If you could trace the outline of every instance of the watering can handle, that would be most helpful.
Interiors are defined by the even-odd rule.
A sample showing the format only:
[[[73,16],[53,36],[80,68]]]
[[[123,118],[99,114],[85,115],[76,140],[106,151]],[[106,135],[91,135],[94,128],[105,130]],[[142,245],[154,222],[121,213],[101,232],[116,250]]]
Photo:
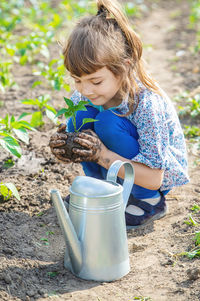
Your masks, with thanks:
[[[123,162],[119,160],[117,160],[113,162],[108,171],[106,180],[108,181],[117,182],[117,177],[119,170],[123,165],[125,169],[125,176],[123,184],[123,196],[124,210],[125,210],[134,182],[134,169],[132,164],[128,162]]]

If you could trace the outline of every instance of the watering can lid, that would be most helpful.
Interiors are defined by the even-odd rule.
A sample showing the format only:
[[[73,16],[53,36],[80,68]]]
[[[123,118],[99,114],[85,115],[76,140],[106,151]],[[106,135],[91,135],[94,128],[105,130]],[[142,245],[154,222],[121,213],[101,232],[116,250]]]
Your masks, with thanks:
[[[101,197],[110,195],[117,194],[123,190],[123,188],[121,185],[114,182],[110,182],[86,176],[77,176],[73,182],[71,188],[70,187],[70,192],[81,195],[82,196],[93,197],[97,197],[101,196]]]

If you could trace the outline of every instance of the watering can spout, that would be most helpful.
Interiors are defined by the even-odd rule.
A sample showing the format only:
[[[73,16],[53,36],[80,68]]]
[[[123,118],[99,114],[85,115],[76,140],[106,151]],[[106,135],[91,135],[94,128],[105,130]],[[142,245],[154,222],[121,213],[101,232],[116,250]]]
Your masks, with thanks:
[[[59,222],[59,223],[64,235],[66,244],[68,249],[69,256],[72,268],[75,274],[79,274],[80,271],[82,266],[82,258],[81,245],[79,240],[78,239],[76,232],[65,207],[62,199],[58,190],[54,189],[52,190],[51,191],[51,198],[53,202]]]

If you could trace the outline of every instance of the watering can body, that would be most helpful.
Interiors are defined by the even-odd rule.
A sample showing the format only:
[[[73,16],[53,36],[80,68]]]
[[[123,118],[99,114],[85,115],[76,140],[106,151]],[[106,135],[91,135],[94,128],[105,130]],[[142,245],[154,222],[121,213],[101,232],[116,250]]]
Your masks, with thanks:
[[[80,176],[76,177],[70,189],[69,215],[67,212],[59,195],[54,195],[55,191],[52,192],[52,197],[59,221],[64,234],[67,247],[64,260],[64,266],[73,272],[78,277],[89,280],[102,281],[112,281],[120,278],[127,274],[130,270],[128,249],[124,210],[134,181],[133,168],[131,164],[127,162],[115,161],[108,171],[107,178],[105,181],[85,176]],[[117,173],[123,164],[125,168],[125,178],[123,186],[117,183]]]

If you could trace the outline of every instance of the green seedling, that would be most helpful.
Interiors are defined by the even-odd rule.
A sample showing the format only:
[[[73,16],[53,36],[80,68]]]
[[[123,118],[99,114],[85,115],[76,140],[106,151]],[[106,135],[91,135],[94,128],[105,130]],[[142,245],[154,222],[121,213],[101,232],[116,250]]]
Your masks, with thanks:
[[[47,275],[51,278],[53,278],[57,276],[58,274],[58,272],[54,271],[52,272],[48,272]]]
[[[124,8],[127,16],[130,17],[141,17],[141,14],[139,5],[134,4],[136,3],[131,2],[127,2],[124,4]]]
[[[63,5],[60,7],[66,11],[66,17],[70,20],[73,18],[78,18],[86,14],[95,14],[96,9],[94,1],[82,0],[83,1],[71,0],[72,1],[67,0],[63,0],[61,4]]]
[[[199,52],[200,48],[200,32],[199,28],[200,12],[200,4],[199,0],[192,0],[194,1],[190,1],[191,5],[189,20],[190,22],[190,28],[195,29],[196,29],[196,45],[193,47],[192,48],[193,52],[195,53]]]
[[[2,168],[4,169],[8,169],[14,166],[15,163],[14,163],[13,159],[10,159],[6,160],[3,164]]]
[[[185,107],[179,106],[179,116],[183,116],[188,115],[192,117],[192,118],[199,117],[200,115],[200,94],[196,94],[195,96],[191,97],[185,98],[185,100],[187,104]],[[181,98],[184,100],[184,97]]]
[[[27,99],[21,100],[22,103],[28,105],[35,106],[37,109],[38,110],[30,115],[32,115],[30,125],[31,123],[31,126],[36,128],[40,127],[44,125],[44,121],[43,120],[44,114],[53,122],[57,124],[58,123],[58,119],[56,117],[56,110],[51,106],[48,103],[50,99],[50,96],[47,94],[44,95],[39,97],[35,99]]]
[[[20,197],[16,187],[13,183],[5,183],[1,182],[0,185],[0,201],[2,200],[3,202],[8,200],[10,199],[12,195],[19,200],[20,200]]]
[[[190,259],[197,258],[195,257],[200,257],[200,248],[198,247],[199,248],[195,248],[188,252],[183,252],[178,255],[182,256],[186,256]]]
[[[45,214],[43,213],[45,212],[40,212],[36,215],[39,217]]]
[[[196,231],[198,232],[195,232],[195,237],[194,238],[195,244],[196,246],[200,246],[200,231]]]
[[[33,74],[35,75],[39,75],[45,77],[49,82],[51,86],[54,90],[59,90],[62,88],[69,92],[70,90],[70,88],[68,84],[66,84],[64,79],[65,75],[65,68],[63,64],[63,58],[59,59],[55,59],[51,60],[48,64],[40,63],[37,65],[40,70],[38,71],[34,71]],[[35,81],[32,86],[34,89],[34,87],[43,83],[42,81]]]
[[[195,203],[191,209],[192,211],[196,213],[200,211],[200,206],[196,204]]]
[[[42,238],[39,240],[44,242],[44,245],[49,245],[48,238]]]
[[[7,114],[5,118],[0,119],[0,147],[2,147],[12,154],[13,155],[17,157],[21,157],[21,149],[19,144],[18,139],[27,144],[29,143],[29,136],[27,130],[36,130],[26,121],[22,120],[22,118],[28,114],[24,113],[20,115],[20,117],[16,120],[13,114],[10,118],[8,114]]]
[[[200,137],[200,128],[196,126],[192,126],[184,125],[184,135],[189,138],[196,138]]]
[[[77,130],[76,119],[76,113],[79,111],[87,111],[87,109],[85,106],[90,102],[85,101],[81,101],[76,105],[69,99],[64,97],[65,103],[67,104],[68,108],[63,108],[57,112],[56,117],[57,117],[64,114],[65,118],[67,119],[71,117],[75,132],[79,132],[83,125],[88,123],[97,121],[97,120],[90,118],[84,118],[82,123],[80,127]]]
[[[0,62],[0,91],[4,93],[7,88],[15,87],[13,86],[18,87],[13,79],[12,73],[10,72],[12,64],[11,62]]]
[[[47,237],[49,235],[53,235],[56,234],[52,231],[47,231],[46,233]]]
[[[33,32],[32,33],[24,37],[24,36],[19,37],[18,40],[15,44],[15,56],[16,54],[15,60],[21,64],[21,65],[25,65],[27,63],[33,63],[37,60],[37,55],[40,54],[46,58],[48,59],[49,57],[49,51],[47,46],[47,42],[42,32]],[[18,60],[17,56],[18,57],[20,58]]]
[[[183,222],[186,222],[184,223],[190,226],[195,226],[193,227],[199,226],[199,223],[195,221],[193,217],[191,216],[193,215],[189,215],[189,220]]]

